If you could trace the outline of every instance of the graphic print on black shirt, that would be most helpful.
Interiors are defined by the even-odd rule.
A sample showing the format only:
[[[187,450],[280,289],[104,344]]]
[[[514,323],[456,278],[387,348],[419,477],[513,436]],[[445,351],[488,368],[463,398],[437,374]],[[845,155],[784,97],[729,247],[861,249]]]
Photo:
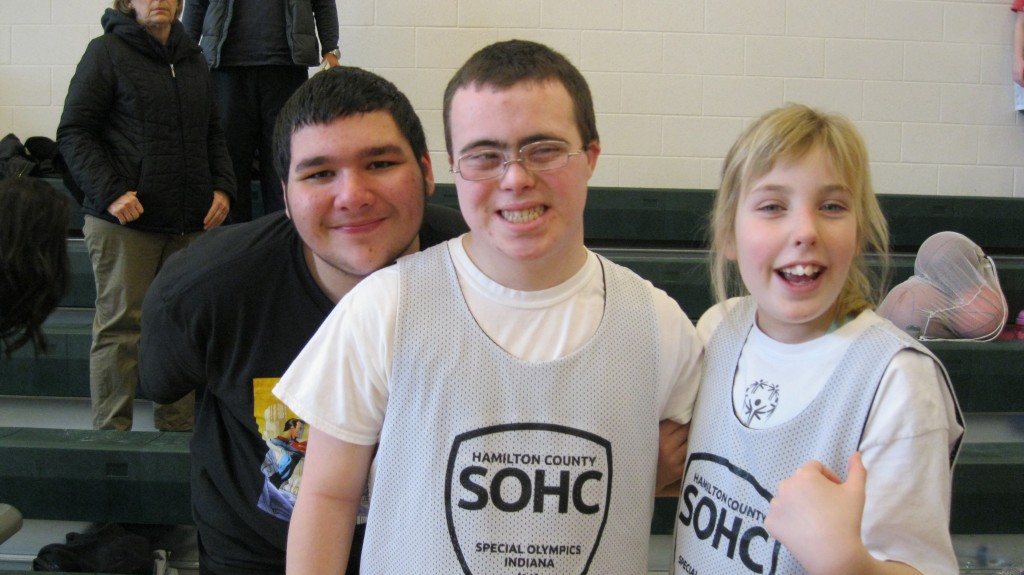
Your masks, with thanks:
[[[264,486],[257,505],[262,510],[285,521],[289,521],[296,499],[302,474],[302,466],[308,439],[308,425],[291,411],[271,393],[279,378],[258,378],[253,380],[254,415],[260,433],[267,445],[267,453],[261,467],[265,479]]]

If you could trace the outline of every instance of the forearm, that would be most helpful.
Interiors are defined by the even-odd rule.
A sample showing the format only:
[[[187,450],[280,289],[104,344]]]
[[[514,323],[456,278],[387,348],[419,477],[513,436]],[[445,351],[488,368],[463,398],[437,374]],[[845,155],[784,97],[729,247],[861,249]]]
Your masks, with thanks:
[[[208,146],[207,150],[210,164],[211,173],[213,177],[214,189],[226,192],[232,203],[238,198],[238,191],[240,187],[236,181],[227,147],[226,138],[216,112],[216,107],[211,97],[210,106],[210,120],[208,128]]]
[[[681,487],[681,481],[687,455],[689,424],[682,425],[672,420],[664,420],[659,423],[659,449],[656,474],[655,497],[678,497]]]
[[[108,145],[101,136],[111,123],[111,115],[115,113],[117,86],[117,80],[108,57],[95,42],[90,44],[71,81],[65,101],[64,109],[57,130],[57,143],[72,178],[94,206],[106,207],[129,190],[128,183],[115,169]]]
[[[313,3],[313,9],[317,35],[321,45],[321,51],[322,53],[338,47],[340,35],[339,20],[337,10],[337,3],[333,0],[315,0]]]
[[[58,146],[67,166],[71,178],[80,189],[91,205],[102,209],[108,206],[130,190],[125,179],[118,174],[111,163],[107,152],[102,149],[102,145],[96,137],[73,126],[58,132]]]
[[[344,573],[348,561],[359,502],[314,495],[305,496],[304,490],[298,499],[291,518],[288,535],[286,573],[291,574],[327,574],[338,575]]]
[[[293,575],[321,574],[342,575],[345,571],[351,547],[353,532],[374,449],[374,445],[357,445],[337,439],[311,427],[306,450],[302,486],[290,521],[287,548],[286,572]]]
[[[921,574],[918,570],[904,563],[880,560],[872,556],[860,538],[855,535],[847,537],[829,537],[830,541],[825,545],[806,545],[802,544],[787,548],[807,571],[811,575],[906,575]]]
[[[197,43],[201,41],[202,30],[208,4],[208,0],[186,0],[182,17],[182,22],[187,34]]]

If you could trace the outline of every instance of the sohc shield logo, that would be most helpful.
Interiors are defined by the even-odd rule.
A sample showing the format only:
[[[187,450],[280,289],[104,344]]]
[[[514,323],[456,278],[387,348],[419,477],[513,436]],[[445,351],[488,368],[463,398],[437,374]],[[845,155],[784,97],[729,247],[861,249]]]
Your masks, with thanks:
[[[445,507],[451,542],[466,575],[503,574],[527,569],[550,570],[560,573],[587,573],[607,520],[612,482],[612,462],[611,445],[607,440],[591,433],[559,425],[526,423],[493,426],[460,434],[455,438],[449,456],[446,480]]]
[[[769,535],[763,524],[773,495],[750,472],[715,454],[698,452],[690,454],[684,474],[676,525],[678,537],[676,563],[684,573],[713,573],[722,572],[773,575],[779,571],[781,544]]]

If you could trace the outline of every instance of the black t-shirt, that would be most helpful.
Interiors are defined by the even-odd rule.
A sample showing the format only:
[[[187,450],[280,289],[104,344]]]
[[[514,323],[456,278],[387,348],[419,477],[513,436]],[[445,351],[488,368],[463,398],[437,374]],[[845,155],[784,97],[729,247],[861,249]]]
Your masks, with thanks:
[[[300,236],[282,212],[247,223],[215,229],[169,260],[150,288],[143,307],[143,335],[140,354],[140,389],[146,397],[165,402],[205,385],[191,443],[192,507],[200,538],[201,559],[206,569],[223,574],[283,573],[288,522],[294,495],[301,477],[301,462],[304,451],[304,431],[269,391],[335,306],[317,286],[304,261]],[[429,204],[420,235],[421,247],[431,246],[466,231],[459,212]]]

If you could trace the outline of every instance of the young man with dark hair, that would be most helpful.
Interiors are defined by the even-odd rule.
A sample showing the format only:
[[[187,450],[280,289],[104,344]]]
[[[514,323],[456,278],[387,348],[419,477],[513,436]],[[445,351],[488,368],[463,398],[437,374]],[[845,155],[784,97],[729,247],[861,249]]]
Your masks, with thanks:
[[[316,74],[291,97],[280,112],[275,132],[275,157],[285,193],[286,211],[210,233],[167,263],[145,299],[141,359],[141,387],[145,395],[158,401],[181,397],[190,390],[205,387],[191,446],[193,513],[198,529],[202,574],[282,574],[289,517],[302,476],[305,427],[269,391],[341,297],[367,275],[405,255],[455,236],[466,228],[456,211],[426,204],[435,187],[423,129],[409,101],[394,85],[374,74],[356,68],[338,67]]]

